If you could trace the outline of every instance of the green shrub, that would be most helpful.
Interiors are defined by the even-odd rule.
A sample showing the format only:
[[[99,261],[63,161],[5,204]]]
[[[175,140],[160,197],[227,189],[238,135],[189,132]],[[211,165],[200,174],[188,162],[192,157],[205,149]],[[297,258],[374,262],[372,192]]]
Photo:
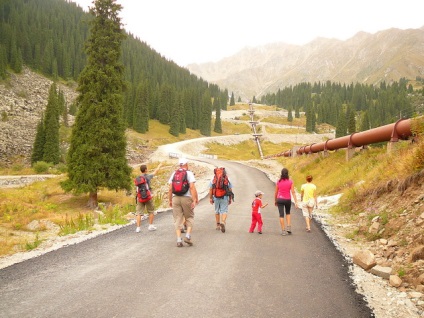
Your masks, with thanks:
[[[45,173],[47,173],[51,165],[52,164],[47,163],[43,161],[37,161],[33,166],[34,171],[38,174]]]

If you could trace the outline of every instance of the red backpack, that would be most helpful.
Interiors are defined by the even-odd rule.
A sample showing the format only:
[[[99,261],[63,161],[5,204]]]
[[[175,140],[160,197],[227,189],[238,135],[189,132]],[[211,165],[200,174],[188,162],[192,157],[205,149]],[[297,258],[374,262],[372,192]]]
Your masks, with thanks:
[[[151,193],[147,179],[143,176],[141,175],[134,179],[134,182],[137,187],[137,192],[136,196],[137,196],[136,200],[143,203],[149,201],[152,197]]]
[[[229,180],[224,167],[219,167],[221,168],[215,168],[214,171],[214,177],[212,183],[212,191],[213,195],[217,198],[221,198],[227,195],[229,191]]]
[[[172,193],[178,196],[182,196],[187,193],[190,187],[187,177],[187,172],[184,168],[180,168],[175,171],[172,181]]]

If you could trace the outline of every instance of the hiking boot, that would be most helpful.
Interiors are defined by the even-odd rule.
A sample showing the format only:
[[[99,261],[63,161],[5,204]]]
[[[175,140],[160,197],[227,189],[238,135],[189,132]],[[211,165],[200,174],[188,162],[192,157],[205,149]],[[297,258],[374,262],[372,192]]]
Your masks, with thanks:
[[[216,230],[221,230],[221,224],[219,223],[217,223],[216,228]]]
[[[151,223],[148,227],[148,230],[150,231],[154,231],[158,228],[152,224]]]
[[[177,247],[183,247],[183,243],[181,242],[177,242]]]
[[[193,244],[193,241],[192,243],[191,238],[189,238],[185,237],[184,240],[184,242],[190,246],[194,245]]]
[[[288,234],[292,234],[291,230],[291,226],[287,226],[287,232]]]
[[[225,224],[223,223],[221,223],[221,232],[224,233],[225,233]]]
[[[136,231],[138,234],[141,230],[141,228],[140,227],[136,227]]]

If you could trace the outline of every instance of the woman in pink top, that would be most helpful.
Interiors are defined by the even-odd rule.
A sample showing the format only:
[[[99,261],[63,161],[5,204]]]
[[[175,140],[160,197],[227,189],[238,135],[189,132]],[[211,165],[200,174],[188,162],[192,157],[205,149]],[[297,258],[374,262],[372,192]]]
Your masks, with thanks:
[[[291,206],[291,202],[292,196],[297,207],[297,198],[295,194],[293,181],[289,177],[288,169],[284,168],[283,167],[279,181],[277,181],[275,191],[275,204],[278,208],[280,219],[280,223],[282,231],[282,235],[292,234],[291,227],[291,219],[290,214]],[[285,216],[287,223],[287,231],[285,225]]]

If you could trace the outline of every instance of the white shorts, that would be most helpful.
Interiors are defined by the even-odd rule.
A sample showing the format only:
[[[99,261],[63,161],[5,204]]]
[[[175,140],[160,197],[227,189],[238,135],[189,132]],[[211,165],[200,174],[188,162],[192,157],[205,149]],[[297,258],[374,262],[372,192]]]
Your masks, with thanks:
[[[302,209],[302,213],[304,217],[311,217],[312,213],[314,209],[313,207],[308,207],[307,202],[302,202],[301,209]]]

